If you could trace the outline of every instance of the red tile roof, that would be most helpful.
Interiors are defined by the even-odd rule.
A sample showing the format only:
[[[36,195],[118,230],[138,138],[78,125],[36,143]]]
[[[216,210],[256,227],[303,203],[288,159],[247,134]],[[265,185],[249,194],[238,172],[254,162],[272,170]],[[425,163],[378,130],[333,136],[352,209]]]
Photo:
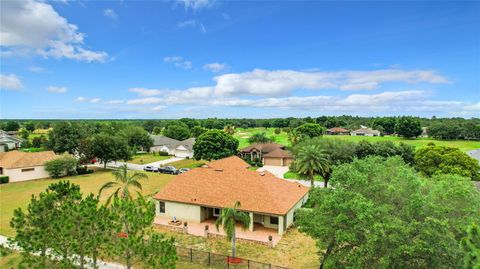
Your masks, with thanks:
[[[337,133],[345,133],[349,132],[349,130],[339,127],[333,127],[335,128],[331,128],[326,131]]]
[[[245,168],[249,165],[236,156],[226,158],[212,162],[203,167],[194,169],[185,173],[179,175],[166,186],[161,191],[155,195],[156,199],[161,200],[200,205],[219,208],[229,207],[233,206],[236,201],[240,201],[242,210],[246,211],[278,215],[284,215],[301,199],[308,193],[308,188],[300,184],[291,182],[277,178],[270,173],[253,171]]]

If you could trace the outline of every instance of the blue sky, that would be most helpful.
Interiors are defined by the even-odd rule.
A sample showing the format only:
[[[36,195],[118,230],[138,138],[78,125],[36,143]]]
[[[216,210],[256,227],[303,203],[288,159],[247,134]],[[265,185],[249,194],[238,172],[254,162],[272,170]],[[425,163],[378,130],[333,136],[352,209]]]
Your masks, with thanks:
[[[276,1],[224,1],[198,0],[166,1],[48,1],[1,1],[0,34],[0,118],[121,118],[242,117],[257,118],[351,114],[365,116],[394,115],[409,115],[447,117],[480,117],[480,3],[455,1],[318,1],[314,2]]]

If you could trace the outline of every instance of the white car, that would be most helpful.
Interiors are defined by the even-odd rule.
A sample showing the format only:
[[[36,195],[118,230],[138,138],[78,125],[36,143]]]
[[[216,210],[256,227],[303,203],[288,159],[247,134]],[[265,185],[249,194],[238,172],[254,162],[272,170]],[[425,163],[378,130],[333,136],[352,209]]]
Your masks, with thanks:
[[[145,171],[152,172],[158,172],[158,168],[153,166],[146,166],[142,169]]]

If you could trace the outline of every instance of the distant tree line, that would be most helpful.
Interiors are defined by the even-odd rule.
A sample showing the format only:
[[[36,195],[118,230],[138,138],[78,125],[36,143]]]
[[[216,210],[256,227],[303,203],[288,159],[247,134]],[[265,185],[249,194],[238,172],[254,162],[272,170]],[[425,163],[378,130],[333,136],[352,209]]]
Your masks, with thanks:
[[[171,136],[177,136],[177,138],[183,138],[189,136],[195,137],[204,129],[217,129],[222,130],[232,126],[239,128],[269,127],[280,128],[296,128],[306,123],[316,123],[326,128],[339,127],[350,129],[356,129],[363,125],[371,127],[380,131],[384,134],[388,135],[401,132],[397,128],[402,125],[409,126],[409,129],[416,130],[417,133],[405,134],[412,137],[417,136],[418,131],[418,127],[426,127],[430,136],[442,139],[480,139],[480,118],[465,119],[463,118],[438,118],[434,117],[430,118],[412,117],[364,117],[343,115],[341,116],[328,116],[297,118],[293,117],[283,118],[259,119],[252,119],[244,118],[240,119],[218,118],[199,119],[185,118],[177,120],[162,119],[154,120],[68,120],[72,123],[87,123],[95,128],[102,128],[102,126],[113,124],[121,124],[141,127],[150,133],[160,134],[164,130],[167,134],[176,133]],[[23,128],[31,132],[36,129],[49,129],[62,120],[2,120],[0,123],[0,129],[7,131],[17,131]]]

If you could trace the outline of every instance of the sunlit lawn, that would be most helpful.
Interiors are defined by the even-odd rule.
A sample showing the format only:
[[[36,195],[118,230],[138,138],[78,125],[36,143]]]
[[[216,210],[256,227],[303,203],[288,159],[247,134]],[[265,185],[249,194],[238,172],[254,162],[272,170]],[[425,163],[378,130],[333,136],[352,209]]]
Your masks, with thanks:
[[[199,167],[206,163],[206,161],[201,160],[199,161],[191,158],[189,159],[185,159],[167,164],[170,166],[173,166],[177,168],[177,169],[184,168],[190,168],[190,169],[194,168]]]
[[[153,153],[145,153],[141,154],[135,154],[133,157],[133,159],[128,161],[129,163],[140,164],[147,164],[152,163],[158,161],[165,160],[173,157],[171,156],[161,156],[157,154],[154,155]]]
[[[356,142],[363,140],[366,140],[371,142],[382,141],[392,141],[396,143],[403,142],[418,147],[426,146],[428,143],[432,142],[438,145],[453,147],[457,147],[463,151],[468,151],[480,148],[480,141],[454,140],[437,140],[429,138],[406,139],[401,137],[389,136],[379,137],[351,136],[347,135],[343,136],[336,135],[334,136],[325,134],[324,139],[338,139]],[[240,143],[239,148],[241,149],[249,145],[248,138],[255,133],[260,133],[265,132],[267,137],[276,136],[275,142],[284,145],[289,146],[288,135],[287,133],[283,132],[277,135],[274,132],[275,128],[238,128],[233,136],[238,139]]]
[[[12,218],[14,209],[20,207],[25,209],[29,203],[32,194],[37,195],[48,187],[49,184],[60,181],[60,179],[43,179],[23,182],[4,184],[0,185],[0,235],[12,236],[14,232],[9,225],[10,219]],[[107,182],[113,180],[113,177],[110,170],[99,170],[92,174],[69,177],[62,178],[61,180],[69,180],[73,183],[80,185],[81,191],[85,194],[93,193],[96,194],[102,185]],[[163,174],[146,172],[148,179],[142,181],[143,189],[142,193],[145,195],[153,195],[168,183],[175,176]],[[103,192],[100,200],[105,200],[113,190]]]

